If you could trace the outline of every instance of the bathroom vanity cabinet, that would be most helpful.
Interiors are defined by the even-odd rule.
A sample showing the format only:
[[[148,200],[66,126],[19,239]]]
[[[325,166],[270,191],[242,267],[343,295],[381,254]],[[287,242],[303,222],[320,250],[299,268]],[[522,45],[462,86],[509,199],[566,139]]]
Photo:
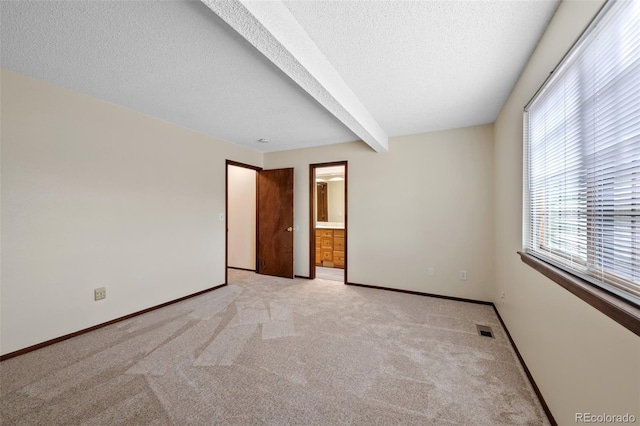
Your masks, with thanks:
[[[315,233],[316,245],[316,255],[315,262],[317,266],[340,268],[344,268],[345,233],[344,229],[324,228],[317,228]]]

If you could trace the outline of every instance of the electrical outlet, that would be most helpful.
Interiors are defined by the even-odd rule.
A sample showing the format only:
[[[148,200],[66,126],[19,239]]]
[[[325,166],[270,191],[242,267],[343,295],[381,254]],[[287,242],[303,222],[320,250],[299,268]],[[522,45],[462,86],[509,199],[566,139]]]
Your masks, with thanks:
[[[430,266],[427,271],[428,276],[433,276],[434,274],[434,268]]]
[[[465,281],[467,280],[467,271],[465,270],[460,270],[459,275],[459,279]]]
[[[503,303],[504,303],[506,295],[504,291],[503,293],[502,291],[501,296],[500,298]]]
[[[106,289],[105,287],[101,287],[99,288],[95,288],[94,291],[94,300],[96,301],[101,300],[106,298]]]

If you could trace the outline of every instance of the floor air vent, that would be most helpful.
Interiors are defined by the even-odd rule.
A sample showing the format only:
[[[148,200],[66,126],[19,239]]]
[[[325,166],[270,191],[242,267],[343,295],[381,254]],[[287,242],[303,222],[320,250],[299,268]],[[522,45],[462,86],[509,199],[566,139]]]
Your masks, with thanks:
[[[479,335],[486,337],[494,338],[493,332],[491,328],[492,327],[476,324],[476,327]]]

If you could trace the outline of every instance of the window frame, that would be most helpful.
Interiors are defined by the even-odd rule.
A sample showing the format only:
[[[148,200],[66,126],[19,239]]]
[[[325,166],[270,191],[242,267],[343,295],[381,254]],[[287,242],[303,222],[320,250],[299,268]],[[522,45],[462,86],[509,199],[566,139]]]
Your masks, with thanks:
[[[603,18],[613,5],[615,1],[609,0],[600,10],[578,39],[544,82],[525,107],[523,122],[523,138],[524,142],[523,157],[523,221],[522,226],[523,250],[518,252],[522,261],[603,313],[640,337],[640,306],[621,295],[617,287],[608,285],[607,281],[617,280],[617,275],[605,271],[602,275],[602,281],[605,285],[593,283],[588,275],[581,276],[575,272],[564,269],[561,263],[548,259],[542,258],[526,251],[529,244],[529,235],[531,224],[529,197],[528,143],[527,139],[529,134],[528,110],[531,105],[547,88],[558,70],[570,61],[584,41]],[[592,248],[595,243],[590,231],[594,218],[587,217],[586,238],[587,258],[585,262],[580,261],[560,250],[538,243],[540,248],[559,257],[571,258],[574,263],[582,265],[585,269],[589,268],[594,251]],[[587,209],[592,208],[594,204],[588,204]],[[587,187],[587,191],[594,190]]]

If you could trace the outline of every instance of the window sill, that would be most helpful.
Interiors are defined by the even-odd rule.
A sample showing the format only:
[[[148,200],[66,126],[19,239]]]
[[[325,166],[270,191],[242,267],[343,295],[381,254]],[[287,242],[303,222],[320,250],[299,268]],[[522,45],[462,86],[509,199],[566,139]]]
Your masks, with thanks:
[[[523,252],[518,252],[522,261],[547,277],[578,297],[587,303],[623,326],[640,337],[640,308],[609,293],[591,284],[586,281],[545,262],[535,257]]]

